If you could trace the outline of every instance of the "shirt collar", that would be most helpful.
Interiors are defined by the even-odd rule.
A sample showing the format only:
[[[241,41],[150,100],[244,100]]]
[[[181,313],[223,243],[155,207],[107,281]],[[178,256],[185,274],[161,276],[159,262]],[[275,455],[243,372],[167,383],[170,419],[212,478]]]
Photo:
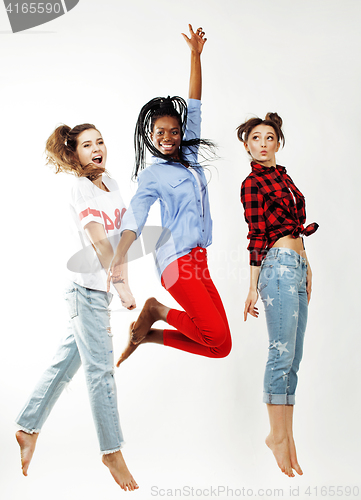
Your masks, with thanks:
[[[254,161],[251,162],[252,172],[258,173],[262,173],[273,172],[277,169],[280,173],[285,174],[286,172],[286,168],[277,164],[276,167],[266,167],[261,165]]]
[[[181,167],[186,168],[183,164],[178,161],[172,160],[173,159],[167,160],[156,156],[152,156],[152,164],[170,164]]]
[[[162,158],[155,156],[150,157],[152,158],[152,164],[157,163],[168,163],[168,161]]]

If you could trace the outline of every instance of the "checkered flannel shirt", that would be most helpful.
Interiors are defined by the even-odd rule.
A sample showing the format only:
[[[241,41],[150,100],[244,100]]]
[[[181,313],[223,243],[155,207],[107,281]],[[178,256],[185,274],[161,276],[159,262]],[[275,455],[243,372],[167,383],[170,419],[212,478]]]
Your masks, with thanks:
[[[264,167],[252,161],[252,172],[243,182],[241,188],[241,200],[244,207],[244,216],[250,230],[247,237],[250,241],[248,247],[250,254],[250,265],[260,266],[267,252],[279,238],[291,234],[295,239],[301,235],[307,236],[313,234],[318,228],[318,223],[312,223],[305,228],[303,225],[306,219],[305,206],[305,198],[295,185],[283,166],[269,167]]]

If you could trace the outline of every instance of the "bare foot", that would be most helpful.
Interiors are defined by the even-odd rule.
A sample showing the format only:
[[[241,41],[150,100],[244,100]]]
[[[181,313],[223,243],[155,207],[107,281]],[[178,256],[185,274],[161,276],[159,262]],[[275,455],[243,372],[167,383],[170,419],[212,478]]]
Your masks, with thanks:
[[[265,440],[266,444],[272,451],[276,459],[277,463],[281,470],[283,472],[290,477],[294,477],[294,473],[293,473],[291,464],[290,455],[289,451],[288,438],[286,437],[280,441],[276,441],[270,433]]]
[[[132,322],[129,328],[129,338],[128,343],[125,349],[119,358],[117,363],[116,364],[117,367],[119,367],[121,363],[129,357],[135,350],[138,346],[140,344],[134,344],[132,341],[132,334],[135,323],[136,322]]]
[[[16,438],[18,443],[20,447],[21,455],[21,460],[23,475],[27,477],[27,471],[33,455],[35,448],[37,439],[39,434],[37,433],[30,434],[20,430],[16,432]]]
[[[145,338],[154,322],[162,319],[166,320],[166,315],[169,310],[170,309],[160,303],[154,298],[147,299],[139,316],[133,327],[131,341],[132,339],[133,344],[138,344]]]
[[[298,463],[295,445],[294,440],[293,438],[289,436],[288,438],[289,444],[290,461],[292,467],[299,475],[303,475],[303,471]]]
[[[113,477],[118,485],[125,491],[133,491],[139,488],[137,484],[127,467],[122,454],[120,450],[116,452],[108,454],[102,456],[102,460],[104,464],[108,467]]]
[[[131,337],[132,337],[132,329],[134,325],[134,321],[130,326],[129,331],[129,338],[128,343],[125,349],[119,359],[116,365],[117,367],[131,355],[139,345],[145,343],[153,343],[157,344],[164,345],[163,333],[165,331],[161,329],[155,329],[151,328],[148,333],[140,343],[140,344],[133,344]]]

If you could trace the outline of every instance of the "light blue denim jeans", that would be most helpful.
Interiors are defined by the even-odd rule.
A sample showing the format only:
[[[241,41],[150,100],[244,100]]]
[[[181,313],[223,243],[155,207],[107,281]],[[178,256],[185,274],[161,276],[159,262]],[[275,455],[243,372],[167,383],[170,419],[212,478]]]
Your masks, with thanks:
[[[265,309],[269,339],[269,350],[264,379],[264,390],[263,401],[268,404],[295,405],[295,392],[297,384],[299,367],[303,352],[304,335],[307,321],[308,306],[306,286],[307,262],[297,252],[286,248],[272,248],[268,252],[262,264],[259,277],[258,287]]]
[[[83,365],[90,403],[100,446],[101,453],[105,454],[117,451],[122,447],[123,439],[117,407],[116,387],[114,377],[114,360],[111,329],[110,328],[110,312],[108,308],[112,295],[105,292],[85,288],[72,282],[65,292],[65,297],[70,317],[67,335],[59,347],[50,366],[44,373],[32,394],[16,421],[20,428],[26,432],[31,433],[39,432],[58,398],[65,387],[71,380],[81,364]]]

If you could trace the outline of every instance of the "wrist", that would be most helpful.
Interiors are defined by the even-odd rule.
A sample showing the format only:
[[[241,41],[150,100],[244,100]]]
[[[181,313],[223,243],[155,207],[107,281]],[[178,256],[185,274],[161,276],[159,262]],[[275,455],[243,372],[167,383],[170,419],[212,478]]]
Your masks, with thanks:
[[[197,60],[200,60],[201,54],[202,53],[197,51],[199,50],[191,48],[191,58],[193,58]]]
[[[123,250],[118,248],[115,253],[114,255],[114,259],[118,261],[120,260],[124,260],[126,254],[127,253],[123,251]]]

